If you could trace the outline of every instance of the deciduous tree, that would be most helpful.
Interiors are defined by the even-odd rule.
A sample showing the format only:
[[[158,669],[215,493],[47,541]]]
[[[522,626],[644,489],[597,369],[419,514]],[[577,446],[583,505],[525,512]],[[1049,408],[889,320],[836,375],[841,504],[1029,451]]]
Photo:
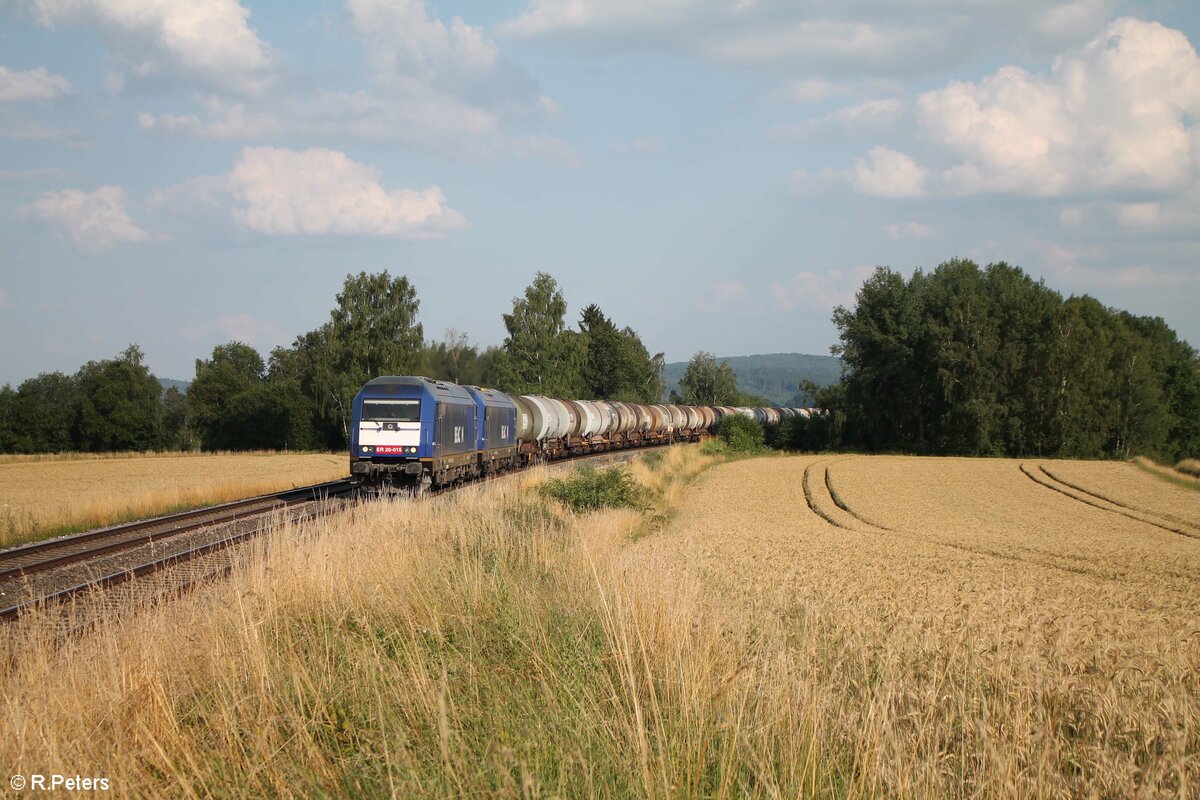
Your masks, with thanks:
[[[136,345],[130,345],[118,358],[86,363],[75,377],[79,390],[78,444],[81,449],[95,451],[149,450],[162,447],[162,386],[144,363],[144,355]]]
[[[736,376],[730,366],[724,361],[718,364],[714,355],[705,351],[700,351],[691,359],[680,382],[680,402],[690,405],[740,405],[741,395],[738,389]]]
[[[512,313],[502,315],[507,333],[500,362],[501,388],[518,394],[542,394],[559,397],[577,397],[580,392],[580,371],[585,355],[586,342],[578,333],[567,329],[565,323],[567,304],[555,280],[548,274],[539,272],[521,297],[514,298]]]

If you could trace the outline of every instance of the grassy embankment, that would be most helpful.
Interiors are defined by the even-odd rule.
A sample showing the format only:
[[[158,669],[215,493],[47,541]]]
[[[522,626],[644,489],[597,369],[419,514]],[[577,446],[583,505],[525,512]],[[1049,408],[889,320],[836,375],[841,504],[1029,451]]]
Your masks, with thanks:
[[[641,525],[643,513],[622,508],[579,516],[527,486],[543,479],[537,473],[429,502],[396,501],[365,505],[346,518],[317,523],[315,539],[292,528],[272,537],[269,555],[227,581],[141,615],[135,623],[113,624],[57,652],[34,636],[7,644],[20,656],[3,684],[3,713],[11,728],[0,740],[0,759],[15,772],[37,770],[42,763],[80,764],[126,791],[143,796],[380,795],[660,794],[673,779],[698,789],[740,745],[738,730],[717,730],[723,697],[683,696],[654,676],[671,667],[646,661],[682,657],[695,678],[704,654],[657,652],[660,636],[682,642],[693,628],[693,604],[619,558],[630,533]],[[673,450],[655,464],[630,467],[655,507],[676,502],[687,478],[710,462],[691,448]],[[679,704],[697,706],[676,716]]]
[[[348,470],[345,457],[334,454],[283,454],[265,453],[68,454],[53,456],[0,456],[0,547],[156,515],[223,502],[344,477]]]
[[[779,458],[735,462],[688,481],[715,460],[690,446],[629,468],[642,490],[612,479],[542,490],[539,472],[426,502],[398,501],[360,506],[352,515],[273,535],[267,553],[230,579],[55,650],[31,631],[6,644],[18,655],[0,687],[10,734],[0,738],[0,761],[19,773],[61,764],[110,778],[117,790],[140,796],[867,797],[881,796],[1128,796],[1131,788],[1178,797],[1200,788],[1199,642],[1179,637],[1196,604],[1194,540],[1151,530],[1035,485],[1010,462],[959,459]],[[643,508],[571,512],[550,494],[587,506],[594,498],[627,497]],[[827,479],[813,483],[814,500],[841,528],[811,512],[798,485],[807,471],[830,465]],[[834,506],[832,488],[864,517],[892,527],[875,530]],[[1086,483],[1092,474],[1072,471],[1063,478]]]
[[[1162,465],[1148,458],[1140,456],[1133,459],[1134,464],[1145,471],[1179,486],[1195,489],[1200,489],[1200,460],[1192,459],[1186,459],[1176,464],[1174,468],[1166,465]]]

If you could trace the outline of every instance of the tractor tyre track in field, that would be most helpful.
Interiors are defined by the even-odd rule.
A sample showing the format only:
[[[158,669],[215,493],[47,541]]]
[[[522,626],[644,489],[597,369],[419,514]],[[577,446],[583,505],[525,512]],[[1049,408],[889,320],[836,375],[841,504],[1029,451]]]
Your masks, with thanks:
[[[958,552],[1006,562],[1041,567],[1079,575],[1085,575],[1102,580],[1117,580],[1119,575],[1076,563],[1063,563],[1064,557],[1060,555],[1024,548],[1022,553],[1005,552],[986,547],[948,540],[917,531],[890,527],[871,521],[854,510],[837,491],[831,475],[831,467],[846,460],[842,459],[824,466],[825,474],[825,487],[833,503],[841,510],[866,527],[853,527],[840,523],[816,506],[810,481],[810,472],[820,464],[814,461],[805,471],[804,479],[806,498],[815,513],[838,527],[861,533],[879,535],[886,532],[895,536],[924,542]]]
[[[1044,479],[1038,477],[1036,473],[1024,464],[1020,464],[1019,469],[1032,481],[1040,486],[1055,491],[1076,501],[1110,513],[1117,514],[1153,527],[1194,539],[1200,539],[1200,533],[1193,532],[1159,522],[1131,512],[1127,508],[1108,501],[1109,505],[1103,505],[1099,501],[1077,494],[1065,484],[1059,485],[1056,479],[1042,468],[1037,468],[1042,472]]]
[[[1198,529],[1193,535],[1200,536],[1200,527],[1197,523],[1164,512],[1154,511],[1132,505],[1112,498],[1060,477],[1051,471],[1044,465],[1040,465],[1040,470],[1053,480],[1070,488],[1082,493],[1111,504],[1159,521],[1164,525],[1178,525],[1188,528]]]
[[[805,498],[808,506],[813,513],[835,527],[846,530],[854,530],[851,527],[839,521],[823,509],[819,507],[815,501],[811,481],[811,472],[817,461],[806,466],[802,481]]]
[[[825,484],[831,498],[837,507],[864,524],[870,527],[889,532],[894,532],[893,528],[871,521],[859,513],[855,512],[844,500],[837,491],[833,483],[831,473],[832,463],[825,467]]]

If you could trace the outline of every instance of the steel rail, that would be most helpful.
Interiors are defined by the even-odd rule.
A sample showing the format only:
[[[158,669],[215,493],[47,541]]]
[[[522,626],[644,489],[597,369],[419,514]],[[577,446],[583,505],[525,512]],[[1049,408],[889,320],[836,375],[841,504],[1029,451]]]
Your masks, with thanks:
[[[270,529],[255,528],[230,535],[221,539],[197,545],[182,551],[104,574],[33,599],[29,599],[0,609],[0,619],[13,620],[33,609],[63,602],[96,588],[107,588],[182,564],[247,541]],[[287,504],[196,525],[193,530],[264,515],[294,505],[313,502],[355,492],[355,488],[348,480],[319,485],[326,490],[321,493],[312,492],[310,496],[291,499]],[[318,511],[303,515],[303,519],[313,519],[322,512]],[[290,490],[284,494],[294,494],[303,490]],[[303,488],[314,491],[316,486]]]
[[[348,478],[336,481],[302,487],[105,528],[28,544],[0,551],[0,581],[5,581],[192,532],[201,528],[247,518],[275,509],[318,498],[326,494],[339,492],[350,485]]]

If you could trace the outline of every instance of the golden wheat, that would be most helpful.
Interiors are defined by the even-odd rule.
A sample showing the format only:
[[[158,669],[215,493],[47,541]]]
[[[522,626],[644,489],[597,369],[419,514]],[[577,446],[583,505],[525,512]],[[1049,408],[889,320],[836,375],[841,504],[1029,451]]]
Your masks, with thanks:
[[[1200,788],[1200,643],[1194,624],[1200,616],[1200,541],[1089,506],[1033,483],[1009,460],[856,457],[792,459],[727,465],[701,476],[676,524],[680,537],[638,543],[644,549],[674,543],[678,558],[721,590],[722,599],[789,643],[782,650],[799,665],[830,758],[849,756],[868,781],[866,793],[932,796],[1184,795]],[[799,485],[809,465],[829,472],[838,494],[859,517],[887,525],[886,531],[838,510],[839,529],[809,511]],[[827,492],[819,501],[835,509]]]

